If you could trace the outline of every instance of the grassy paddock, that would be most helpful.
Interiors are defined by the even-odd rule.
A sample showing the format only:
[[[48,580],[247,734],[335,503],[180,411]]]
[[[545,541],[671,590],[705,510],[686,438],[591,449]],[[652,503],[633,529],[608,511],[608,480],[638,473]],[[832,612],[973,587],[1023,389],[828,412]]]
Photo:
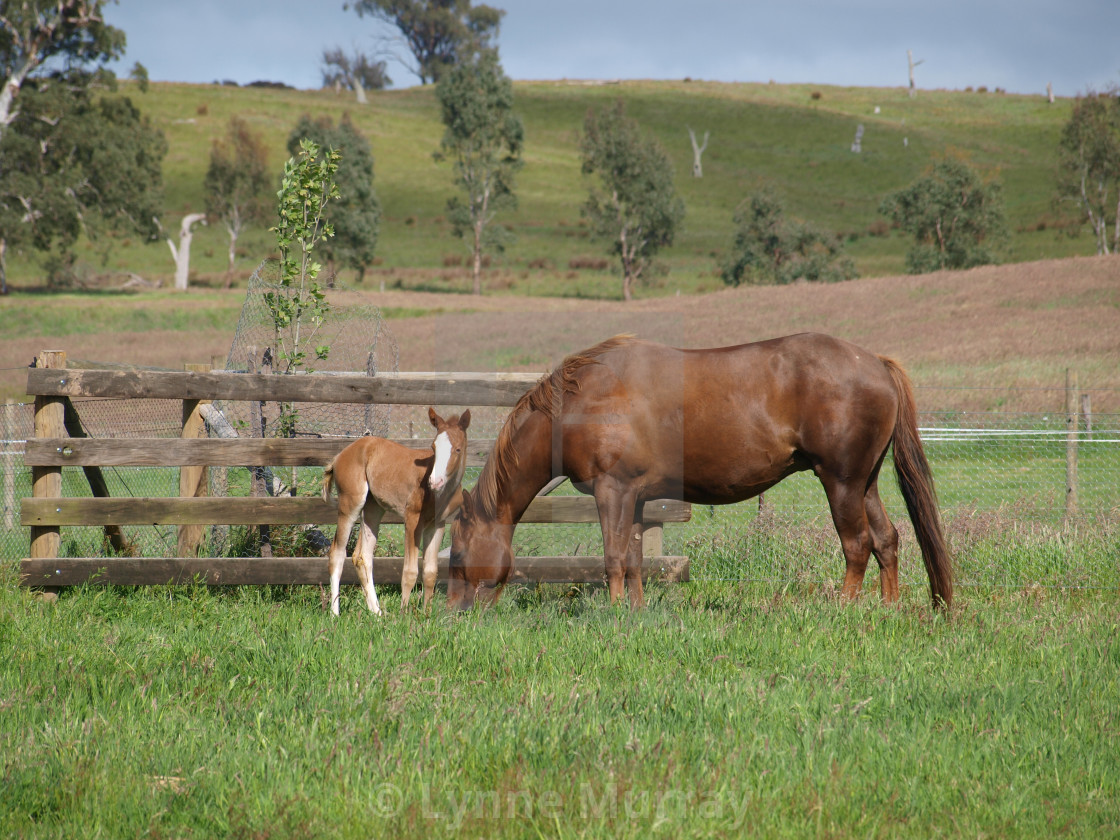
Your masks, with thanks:
[[[1012,262],[1093,252],[1089,236],[1073,239],[1052,206],[1058,138],[1073,105],[1067,97],[1050,106],[1041,95],[994,95],[959,91],[925,91],[911,100],[904,88],[862,88],[816,85],[635,81],[599,86],[542,81],[515,82],[515,107],[526,127],[525,167],[518,177],[519,208],[499,219],[518,235],[487,281],[487,290],[617,299],[620,281],[611,270],[576,268],[572,260],[607,257],[608,247],[591,239],[579,213],[590,184],[580,173],[578,139],[586,112],[623,100],[630,114],[667,149],[688,214],[674,245],[661,253],[660,264],[669,274],[654,278],[643,296],[719,289],[718,256],[732,244],[734,210],[750,193],[767,184],[782,193],[790,214],[823,226],[840,236],[863,277],[902,273],[908,241],[877,213],[883,196],[912,182],[934,159],[960,154],[986,173],[999,172],[1012,234],[1005,257]],[[168,139],[169,151],[163,163],[165,231],[176,232],[181,216],[204,207],[204,177],[213,140],[225,135],[231,116],[239,116],[265,139],[271,172],[281,175],[288,135],[303,114],[339,120],[345,112],[370,141],[376,161],[375,187],[384,210],[377,248],[379,263],[367,281],[414,289],[465,290],[470,284],[459,263],[467,253],[446,219],[446,200],[456,192],[448,165],[432,163],[443,129],[432,87],[370,92],[368,108],[330,91],[291,91],[155,82],[146,94],[127,81],[120,88]],[[117,238],[107,260],[84,240],[78,247],[78,275],[135,273],[168,280],[175,268],[162,238],[149,242],[128,236]],[[220,224],[197,229],[190,263],[199,280],[221,284],[226,269],[228,240]],[[265,224],[250,228],[239,241],[239,279],[277,247]],[[36,258],[9,252],[9,281],[19,289],[45,282]],[[692,154],[685,126],[712,133],[702,179],[691,178]],[[858,125],[866,125],[862,154],[852,154],[849,147]]]
[[[490,612],[461,615],[401,613],[396,596],[385,597],[388,617],[374,621],[347,591],[339,620],[321,611],[321,593],[311,588],[74,589],[50,605],[17,588],[7,564],[0,592],[0,834],[43,837],[594,836],[1095,836],[1120,836],[1120,629],[1117,594],[970,588],[947,618],[930,614],[922,589],[909,589],[896,610],[867,601],[849,606],[809,588],[712,582],[651,590],[651,607],[638,614],[606,606],[602,593],[515,590]]]

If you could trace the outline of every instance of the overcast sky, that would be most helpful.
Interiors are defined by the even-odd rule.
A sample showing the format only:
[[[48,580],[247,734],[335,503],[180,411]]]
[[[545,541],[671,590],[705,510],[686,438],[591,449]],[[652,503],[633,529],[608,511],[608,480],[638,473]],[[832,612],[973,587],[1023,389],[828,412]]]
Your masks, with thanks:
[[[1000,87],[1015,93],[1042,93],[1050,81],[1057,95],[1071,95],[1120,83],[1120,0],[837,0],[690,0],[491,0],[491,4],[506,10],[498,40],[503,67],[512,79],[692,79],[891,87],[907,85],[906,50],[913,50],[918,88]],[[146,67],[152,80],[206,83],[226,79],[245,84],[256,80],[281,81],[298,88],[320,87],[322,49],[336,46],[370,53],[386,47],[387,28],[371,19],[343,9],[343,0],[123,0],[106,8],[107,21],[127,33],[127,55],[114,68],[123,76],[138,61]],[[416,84],[419,80],[397,61],[388,61],[395,88]]]

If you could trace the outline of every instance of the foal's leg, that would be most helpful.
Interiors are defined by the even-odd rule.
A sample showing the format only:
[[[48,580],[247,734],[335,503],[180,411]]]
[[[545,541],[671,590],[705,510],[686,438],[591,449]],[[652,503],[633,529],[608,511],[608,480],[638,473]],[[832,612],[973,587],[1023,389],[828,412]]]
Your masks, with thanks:
[[[894,603],[899,598],[898,577],[898,533],[888,517],[878,493],[877,480],[872,482],[865,495],[865,510],[869,525],[872,543],[871,549],[877,560],[880,570],[881,594],[883,601],[887,603]]]
[[[423,544],[423,527],[420,515],[406,513],[405,532],[405,553],[401,584],[402,594],[402,609],[407,608],[411,593],[418,575],[419,556],[419,546]]]
[[[346,546],[354,524],[360,516],[365,499],[365,487],[360,497],[353,494],[340,493],[338,499],[338,518],[336,532],[329,551],[329,567],[331,583],[331,610],[333,614],[339,615],[340,582],[346,556]]]
[[[380,523],[384,514],[384,509],[370,499],[364,507],[361,519],[361,528],[359,536],[359,544],[355,547],[354,563],[365,595],[367,607],[371,612],[377,615],[381,614],[372,574],[373,558],[376,547]]]
[[[864,480],[851,480],[843,482],[823,474],[821,479],[826,491],[834,523],[839,536],[846,561],[846,572],[841,596],[850,600],[860,596],[872,546],[871,532],[868,520],[862,486]]]
[[[593,492],[597,506],[604,542],[604,553],[605,569],[611,603],[616,603],[623,597],[624,571],[628,564],[629,543],[633,541],[635,511],[637,493],[616,480],[606,476],[595,481]],[[630,601],[632,609],[643,606],[643,594],[639,570],[636,589],[631,579]]]
[[[438,554],[444,534],[444,526],[442,524],[432,530],[425,530],[425,536],[427,540],[423,550],[423,571],[424,605],[425,611],[430,610],[431,601],[434,593],[438,571]]]

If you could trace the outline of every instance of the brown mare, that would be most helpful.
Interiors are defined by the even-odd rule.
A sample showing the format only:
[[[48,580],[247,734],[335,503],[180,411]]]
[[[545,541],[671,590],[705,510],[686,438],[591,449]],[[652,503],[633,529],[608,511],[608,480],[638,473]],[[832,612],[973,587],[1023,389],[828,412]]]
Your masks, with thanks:
[[[329,552],[332,613],[339,615],[339,587],[346,554],[346,545],[353,526],[360,518],[361,526],[353,559],[369,610],[376,614],[381,613],[372,577],[372,562],[381,520],[388,509],[396,512],[404,518],[405,552],[401,583],[402,607],[406,607],[418,574],[418,555],[424,554],[423,588],[425,609],[430,605],[437,574],[437,558],[446,520],[458,511],[461,501],[460,484],[466,463],[466,432],[470,422],[470,410],[445,420],[429,407],[429,417],[437,432],[429,449],[413,449],[379,437],[366,436],[349,444],[325,469],[322,497],[328,502],[332,483],[338,488],[338,527]]]
[[[929,468],[917,430],[915,405],[909,379],[897,363],[834,337],[809,333],[719,349],[680,350],[621,335],[570,357],[523,396],[508,417],[474,491],[464,495],[460,517],[453,526],[448,605],[467,609],[481,592],[487,601],[497,597],[510,573],[512,532],[534,495],[555,476],[566,475],[579,490],[595,497],[604,540],[606,576],[612,601],[620,599],[626,582],[632,608],[643,605],[641,524],[636,518],[645,501],[665,497],[706,505],[735,503],[757,495],[797,471],[812,470],[824,486],[846,561],[843,596],[857,598],[871,553],[878,560],[883,601],[897,600],[897,534],[878,495],[877,480],[884,457],[892,443],[898,480],[921,549],[935,606],[952,603],[952,575]]]

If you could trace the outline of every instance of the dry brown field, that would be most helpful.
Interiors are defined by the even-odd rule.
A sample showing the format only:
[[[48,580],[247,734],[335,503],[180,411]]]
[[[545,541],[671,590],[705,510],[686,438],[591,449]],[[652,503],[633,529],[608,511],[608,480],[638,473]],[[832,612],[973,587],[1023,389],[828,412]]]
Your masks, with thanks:
[[[1027,410],[1049,410],[1069,368],[1076,371],[1082,388],[1100,390],[1095,410],[1120,413],[1120,256],[1111,256],[984,267],[968,271],[863,279],[837,284],[729,289],[705,295],[648,298],[629,303],[580,299],[390,291],[346,293],[335,298],[376,304],[391,312],[427,313],[390,319],[389,326],[399,346],[401,370],[545,370],[568,353],[622,331],[684,347],[720,346],[811,330],[840,336],[903,362],[919,387],[1023,388],[1017,400]],[[10,394],[20,392],[21,370],[41,349],[65,349],[70,358],[177,368],[186,363],[225,357],[233,338],[237,304],[244,292],[235,288],[227,293],[232,316],[229,325],[188,332],[163,330],[50,336],[49,326],[30,337],[10,335],[0,341],[1,386]],[[88,305],[185,308],[214,302],[215,291],[89,299]],[[25,308],[29,319],[50,298],[11,296],[0,305]],[[986,409],[984,392],[976,393],[965,408]]]

